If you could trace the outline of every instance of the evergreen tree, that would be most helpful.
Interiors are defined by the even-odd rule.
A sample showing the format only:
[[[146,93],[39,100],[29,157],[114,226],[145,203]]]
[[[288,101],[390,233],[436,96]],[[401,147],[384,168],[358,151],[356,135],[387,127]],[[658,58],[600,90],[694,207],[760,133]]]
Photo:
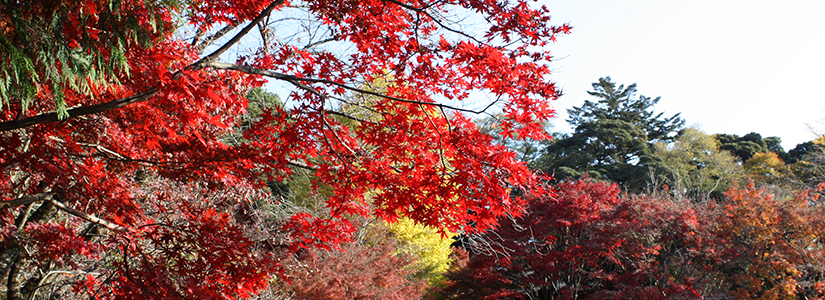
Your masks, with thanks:
[[[577,129],[587,123],[608,119],[624,121],[644,131],[647,136],[647,140],[651,142],[673,140],[679,131],[685,124],[678,113],[669,118],[664,118],[662,113],[655,114],[651,109],[660,101],[661,97],[652,98],[641,95],[634,99],[638,87],[635,83],[628,86],[618,85],[612,81],[610,77],[605,77],[596,82],[592,83],[593,90],[587,93],[597,98],[596,103],[587,99],[581,107],[574,107],[568,110],[569,118],[568,123]]]
[[[614,83],[609,76],[593,83],[593,91],[587,92],[596,98],[595,102],[587,99],[581,107],[575,107],[567,111],[570,117],[567,121],[575,130],[572,135],[563,136],[548,146],[537,164],[546,171],[554,174],[557,179],[568,177],[578,177],[587,173],[591,178],[612,180],[632,189],[639,188],[645,181],[647,169],[644,165],[653,143],[672,141],[684,124],[678,113],[670,117],[663,117],[663,113],[655,113],[652,108],[661,99],[642,96],[636,96],[637,89],[635,83],[627,86]]]
[[[734,134],[717,134],[714,136],[719,142],[719,148],[730,152],[739,158],[741,162],[745,162],[756,154],[762,152],[773,152],[777,154],[780,159],[787,160],[793,159],[782,147],[780,137],[768,137],[764,138],[758,133],[752,132],[740,137]]]

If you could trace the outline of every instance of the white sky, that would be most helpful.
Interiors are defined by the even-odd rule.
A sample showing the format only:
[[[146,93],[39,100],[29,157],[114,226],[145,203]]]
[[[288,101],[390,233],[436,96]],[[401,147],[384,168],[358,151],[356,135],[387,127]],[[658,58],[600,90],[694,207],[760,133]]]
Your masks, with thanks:
[[[780,137],[786,150],[814,138],[807,124],[822,130],[821,120],[825,119],[825,2],[817,0],[754,1],[726,0],[695,0],[687,1],[665,0],[538,0],[549,8],[553,24],[570,23],[574,28],[571,35],[563,36],[550,48],[557,60],[551,64],[556,71],[551,77],[566,93],[554,104],[559,113],[556,129],[565,130],[566,108],[580,106],[585,99],[593,99],[585,92],[593,89],[590,84],[605,76],[611,76],[614,82],[626,84],[638,83],[639,94],[652,97],[663,97],[654,110],[668,116],[681,112],[688,125],[697,125],[708,133],[726,133],[742,135],[752,132]]]

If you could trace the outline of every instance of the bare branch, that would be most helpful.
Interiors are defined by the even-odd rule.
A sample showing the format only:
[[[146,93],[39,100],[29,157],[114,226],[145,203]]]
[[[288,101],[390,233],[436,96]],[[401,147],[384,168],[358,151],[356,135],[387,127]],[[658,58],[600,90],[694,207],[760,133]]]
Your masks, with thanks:
[[[394,0],[387,0],[387,2],[393,3],[400,6],[413,11],[417,13],[423,14],[430,18],[434,22],[446,30],[459,35],[463,36],[476,42],[480,44],[487,44],[474,37],[467,34],[466,32],[454,29],[445,25],[434,16],[427,12],[425,8],[419,8]]]
[[[290,160],[287,164],[294,167],[297,167],[309,170],[312,170],[316,171],[320,169],[319,167],[315,166],[310,166],[302,162],[294,160]]]
[[[312,47],[316,46],[330,42],[337,41],[339,37],[335,36],[323,40],[315,41],[317,42],[312,42],[303,47],[302,50],[307,50]]]
[[[99,144],[95,144],[78,142],[77,145],[93,148],[102,153],[105,158],[117,161],[126,162],[137,162],[145,165],[156,166],[164,168],[181,169],[179,168],[169,167],[174,165],[189,164],[192,162],[184,161],[154,161],[146,159],[135,158],[129,157],[107,148]],[[63,143],[67,142],[59,137],[52,136],[48,136],[49,139]]]
[[[213,34],[205,38],[200,39],[192,42],[199,42],[196,46],[198,55],[203,54],[203,51],[215,41],[221,38],[228,33],[235,29],[238,26],[232,25],[227,25]],[[200,28],[199,31],[200,33]]]

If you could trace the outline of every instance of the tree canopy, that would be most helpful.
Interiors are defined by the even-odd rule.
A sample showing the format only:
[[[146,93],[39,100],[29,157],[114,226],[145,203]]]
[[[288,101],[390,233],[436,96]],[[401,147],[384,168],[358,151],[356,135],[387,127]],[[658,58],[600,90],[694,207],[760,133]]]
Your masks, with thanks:
[[[600,120],[621,120],[643,131],[648,141],[668,141],[674,139],[680,128],[685,124],[678,113],[670,117],[663,117],[664,113],[655,113],[652,109],[660,101],[661,97],[652,98],[641,95],[636,98],[637,84],[632,84],[626,87],[622,84],[618,85],[609,77],[603,77],[597,82],[592,83],[593,90],[587,92],[598,100],[596,101],[586,100],[581,107],[574,107],[568,110],[569,117],[568,122],[572,127],[577,128],[588,123]]]
[[[653,173],[659,177],[655,178],[657,187],[664,185],[668,186],[677,196],[690,198],[696,200],[706,200],[712,197],[717,198],[733,184],[745,178],[745,170],[736,162],[736,157],[726,151],[719,149],[718,143],[714,137],[694,128],[686,128],[679,135],[673,143],[658,142],[653,146],[653,151],[647,164]]]
[[[763,138],[761,134],[755,132],[751,132],[741,137],[735,134],[716,134],[715,137],[719,142],[719,148],[728,151],[738,157],[740,161],[744,163],[756,154],[762,152],[771,152],[775,153],[784,160],[790,160],[794,159],[782,148],[780,137],[769,137]]]
[[[777,200],[764,190],[755,188],[753,184],[727,189],[720,204],[676,199],[662,193],[635,195],[622,193],[616,184],[586,180],[563,181],[544,197],[531,199],[529,214],[519,219],[502,220],[502,226],[486,235],[491,247],[498,250],[492,253],[477,253],[472,256],[460,256],[447,276],[450,280],[445,289],[447,299],[796,299],[822,298],[825,293],[823,245],[818,236],[822,234],[823,205],[816,195],[806,192],[784,201]]]
[[[661,99],[642,96],[636,97],[636,84],[627,86],[616,84],[608,76],[592,84],[594,90],[587,93],[598,99],[596,101],[586,100],[581,107],[575,107],[567,111],[570,117],[567,121],[575,129],[572,134],[548,144],[543,157],[538,159],[544,163],[541,168],[553,173],[559,178],[576,177],[586,174],[595,179],[607,179],[629,186],[640,186],[647,170],[642,164],[644,159],[650,152],[653,143],[659,141],[667,142],[674,138],[684,124],[678,113],[668,118],[663,117],[663,113],[655,113],[652,108]]]
[[[572,29],[567,24],[551,24],[549,10],[530,1],[455,0],[451,1],[394,0],[266,1],[228,0],[0,0],[0,259],[0,299],[575,299],[822,298],[825,294],[824,194],[825,160],[822,137],[785,152],[778,136],[709,134],[685,126],[681,117],[653,111],[661,99],[638,95],[637,85],[617,84],[608,76],[593,83],[592,99],[568,112],[575,131],[550,142],[546,131],[555,112],[549,103],[561,94],[551,80],[549,44]]]
[[[284,246],[295,251],[308,247],[333,248],[354,233],[353,217],[374,217],[393,222],[402,216],[443,231],[478,231],[492,227],[501,216],[521,214],[525,200],[510,195],[513,188],[540,193],[539,181],[514,154],[478,130],[468,115],[494,109],[502,111],[498,123],[503,138],[546,138],[542,125],[555,113],[549,103],[560,93],[548,79],[550,54],[545,47],[570,30],[568,25],[551,26],[548,9],[523,1],[453,1],[449,2],[349,0],[293,2],[281,1],[147,1],[137,0],[23,1],[13,0],[0,3],[0,63],[5,71],[0,76],[0,225],[0,251],[7,299],[75,294],[105,299],[246,298],[263,288],[282,268],[265,250]],[[278,242],[250,232],[244,203],[266,200],[277,206],[277,198],[266,194],[266,183],[278,184],[298,171],[308,172],[308,190],[329,192],[324,199],[325,215],[296,211],[267,231],[285,235]],[[266,83],[288,88],[281,101],[251,108],[246,94]],[[479,91],[497,100],[472,109],[460,104]],[[347,113],[346,105],[357,105],[375,116],[368,119]],[[369,104],[350,101],[354,95],[371,95]],[[379,78],[388,82],[383,89],[371,87]],[[460,22],[466,19],[478,20],[471,29]],[[256,118],[244,117],[247,109],[256,111]]]

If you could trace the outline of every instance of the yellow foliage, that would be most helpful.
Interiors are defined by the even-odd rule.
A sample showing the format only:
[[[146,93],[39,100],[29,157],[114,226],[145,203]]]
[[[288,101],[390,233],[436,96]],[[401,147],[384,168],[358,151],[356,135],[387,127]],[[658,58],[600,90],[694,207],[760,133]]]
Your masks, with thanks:
[[[780,159],[776,153],[770,152],[761,152],[754,155],[743,164],[744,168],[753,174],[760,175],[772,175],[776,176],[786,170],[785,163]]]
[[[814,140],[813,141],[814,144],[821,146],[825,146],[825,135],[818,135],[818,137]]]
[[[443,275],[448,269],[451,262],[450,258],[453,233],[443,236],[434,228],[420,224],[416,224],[412,219],[406,218],[400,218],[393,224],[388,224],[389,231],[396,237],[400,244],[397,252],[402,252],[416,257],[417,261],[409,267],[418,270],[417,276],[427,280],[430,285],[437,285],[444,281]]]

